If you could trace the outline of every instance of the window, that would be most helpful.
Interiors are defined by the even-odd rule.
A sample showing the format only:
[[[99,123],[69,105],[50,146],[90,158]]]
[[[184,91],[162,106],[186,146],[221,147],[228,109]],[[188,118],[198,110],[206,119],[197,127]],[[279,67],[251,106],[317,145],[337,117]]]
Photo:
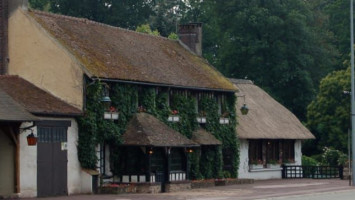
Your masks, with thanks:
[[[266,159],[267,163],[275,163],[279,161],[279,141],[277,140],[268,140],[266,143]]]
[[[184,161],[184,157],[182,149],[180,149],[172,148],[171,151],[171,157],[170,155],[171,161],[171,165],[170,169],[173,171],[176,171],[185,170]]]
[[[281,159],[283,163],[287,163],[294,162],[295,156],[294,143],[296,142],[293,140],[249,140],[249,147],[248,151],[249,159],[249,164],[262,164],[266,167],[266,164],[278,164]]]
[[[263,159],[262,156],[262,140],[250,140],[249,143],[249,163],[258,164],[262,164]]]
[[[284,142],[283,140],[282,147],[282,158],[284,162],[294,162],[295,156],[295,152],[294,145],[295,141],[293,140],[285,140]]]

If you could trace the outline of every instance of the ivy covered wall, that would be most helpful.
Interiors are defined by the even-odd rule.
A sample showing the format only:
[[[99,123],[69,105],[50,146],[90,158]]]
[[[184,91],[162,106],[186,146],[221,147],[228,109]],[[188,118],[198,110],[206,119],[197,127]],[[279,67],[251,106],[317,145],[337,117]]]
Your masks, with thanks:
[[[134,113],[142,111],[152,114],[172,128],[184,135],[188,138],[192,138],[192,133],[200,126],[195,118],[202,114],[206,117],[207,123],[201,126],[214,135],[218,139],[223,142],[223,146],[204,146],[200,149],[196,149],[189,157],[190,169],[190,177],[194,179],[209,178],[236,177],[239,163],[238,141],[235,132],[236,124],[235,107],[235,96],[231,93],[223,93],[224,97],[220,107],[216,97],[223,94],[208,92],[199,92],[195,91],[160,87],[155,87],[141,86],[129,84],[113,83],[109,84],[112,106],[118,109],[119,113],[119,118],[117,121],[103,120],[104,106],[101,102],[103,91],[103,86],[107,83],[101,83],[97,81],[88,85],[86,89],[86,108],[85,115],[78,120],[79,126],[79,136],[78,151],[79,159],[83,168],[95,169],[97,160],[95,147],[99,144],[104,142],[110,145],[111,149],[111,164],[112,172],[118,175],[120,172],[120,152],[117,147],[122,143],[121,136],[124,132],[129,121]],[[178,123],[168,122],[168,117],[173,110],[178,112],[180,119]],[[220,124],[219,119],[221,115],[226,116],[226,112],[230,121],[229,124]],[[223,169],[223,162],[232,163]],[[222,152],[228,152],[230,153],[223,159]]]

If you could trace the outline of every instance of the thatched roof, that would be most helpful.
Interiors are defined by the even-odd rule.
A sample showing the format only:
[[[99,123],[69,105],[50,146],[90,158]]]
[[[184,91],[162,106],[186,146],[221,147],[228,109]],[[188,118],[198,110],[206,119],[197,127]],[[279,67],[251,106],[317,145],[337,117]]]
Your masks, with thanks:
[[[28,112],[19,104],[13,100],[10,96],[0,89],[0,121],[10,121],[14,122],[31,121],[35,121],[39,120],[39,119]]]
[[[0,75],[0,88],[15,101],[25,108],[29,112],[33,114],[44,115],[52,115],[73,116],[77,116],[83,114],[80,110],[68,104],[62,100],[37,87],[31,83],[23,79],[18,76],[12,75]]]
[[[58,41],[65,47],[80,61],[89,77],[96,78],[138,82],[163,85],[176,87],[230,91],[235,91],[236,89],[232,83],[206,61],[201,57],[194,54],[179,43],[179,41],[169,39],[162,37],[139,33],[132,31],[99,23],[85,19],[71,17],[36,11],[30,11],[30,15],[46,30]]]
[[[275,100],[263,90],[250,81],[246,80],[230,79],[238,88],[240,92],[236,94],[240,96],[245,95],[245,102],[249,109],[249,113],[246,115],[242,115],[239,109],[243,104],[243,98],[239,97],[237,103],[237,112],[238,120],[237,133],[240,139],[313,139],[315,138],[309,130],[299,121],[297,117],[282,105]]]
[[[192,136],[192,140],[201,145],[221,145],[222,143],[222,142],[215,138],[213,135],[202,128],[200,128],[193,132]]]
[[[145,146],[168,147],[181,147],[198,146],[198,144],[190,140],[178,132],[174,130],[153,116],[149,114],[145,113],[138,113],[133,116],[133,118],[129,121],[126,132],[123,135],[123,145],[132,146]]]

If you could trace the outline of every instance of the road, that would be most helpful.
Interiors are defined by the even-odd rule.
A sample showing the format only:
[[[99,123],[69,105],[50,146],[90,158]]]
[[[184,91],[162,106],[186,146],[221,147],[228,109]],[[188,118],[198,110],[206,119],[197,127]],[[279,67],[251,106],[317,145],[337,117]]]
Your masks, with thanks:
[[[300,199],[304,200],[308,199],[312,200],[323,199],[321,200],[334,199],[345,200],[350,199],[355,200],[355,187],[351,187],[348,185],[348,181],[336,179],[324,179],[320,180],[310,179],[282,179],[280,180],[275,180],[257,181],[253,184],[236,185],[205,188],[171,193],[147,194],[132,194],[110,195],[75,195],[63,197],[39,198],[39,200],[235,200],[276,199],[289,199],[296,200]],[[26,199],[30,200],[34,199]]]
[[[334,192],[320,193],[304,195],[292,196],[282,197],[270,198],[264,200],[267,200],[310,200],[336,200],[334,199],[343,200],[354,200],[355,198],[355,190],[346,190],[342,191]]]

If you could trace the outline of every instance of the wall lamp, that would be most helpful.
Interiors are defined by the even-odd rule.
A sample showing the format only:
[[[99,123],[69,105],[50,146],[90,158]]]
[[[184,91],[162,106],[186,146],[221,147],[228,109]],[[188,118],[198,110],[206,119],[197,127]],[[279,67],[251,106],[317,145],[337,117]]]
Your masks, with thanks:
[[[247,115],[249,110],[249,109],[246,104],[245,101],[245,95],[238,96],[237,94],[237,97],[243,97],[243,105],[240,109],[240,110],[242,114],[243,115]]]

